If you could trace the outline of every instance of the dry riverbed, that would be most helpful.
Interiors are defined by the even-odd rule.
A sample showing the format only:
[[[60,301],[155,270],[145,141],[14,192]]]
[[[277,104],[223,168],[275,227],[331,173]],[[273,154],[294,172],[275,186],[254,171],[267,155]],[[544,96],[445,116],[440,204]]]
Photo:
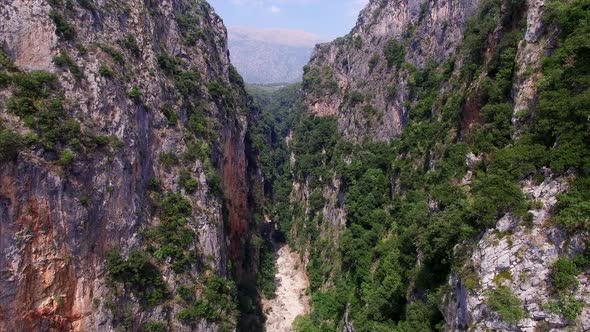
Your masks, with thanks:
[[[277,272],[275,279],[277,285],[276,298],[268,300],[263,300],[263,309],[266,316],[266,332],[287,332],[292,331],[292,324],[295,318],[300,315],[306,315],[309,311],[309,298],[305,293],[309,283],[305,270],[300,262],[298,255],[290,249],[289,245],[283,245],[277,252],[276,266]]]

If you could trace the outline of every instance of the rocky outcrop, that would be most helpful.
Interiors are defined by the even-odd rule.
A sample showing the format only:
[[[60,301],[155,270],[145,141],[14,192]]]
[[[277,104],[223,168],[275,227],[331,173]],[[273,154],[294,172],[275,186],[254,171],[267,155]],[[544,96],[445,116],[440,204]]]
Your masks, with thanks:
[[[114,294],[105,267],[106,252],[117,247],[124,258],[131,250],[145,248],[145,230],[162,223],[157,202],[165,193],[179,192],[192,206],[186,226],[190,233],[189,251],[195,255],[187,271],[175,273],[167,260],[154,260],[170,293],[189,280],[201,280],[207,273],[229,278],[228,262],[231,257],[239,262],[248,233],[248,189],[245,135],[248,126],[249,104],[239,78],[229,61],[226,32],[221,20],[205,1],[47,1],[43,0],[0,1],[0,46],[20,71],[44,70],[57,75],[57,94],[63,97],[66,119],[80,123],[82,148],[65,141],[51,149],[27,143],[15,159],[0,162],[0,290],[0,331],[112,331],[123,324],[111,306],[124,304],[127,327],[138,331],[148,321],[162,322],[177,331],[208,331],[216,329],[217,323],[202,320],[190,326],[175,318],[182,306],[171,299],[147,310],[131,295]],[[0,92],[0,124],[24,135],[33,132],[20,117],[8,110],[6,103],[14,91],[8,86]],[[105,147],[92,150],[86,146],[87,135],[111,142]],[[68,167],[59,164],[60,152],[74,150],[75,158]],[[223,210],[224,203],[215,192],[216,181],[227,199],[227,225]],[[190,190],[183,182],[187,176],[195,181]],[[196,145],[204,152],[193,158]]]
[[[448,156],[444,154],[445,139],[459,142],[467,147],[467,173],[451,182],[471,199],[482,173],[488,172],[496,157],[494,148],[477,156],[468,150],[478,150],[475,133],[487,124],[492,131],[499,125],[489,118],[496,116],[482,111],[484,106],[502,106],[512,113],[512,128],[506,128],[506,147],[518,146],[522,126],[534,126],[538,105],[539,84],[542,80],[542,60],[557,47],[557,28],[545,23],[545,0],[507,1],[377,1],[370,1],[360,15],[357,24],[349,34],[330,43],[318,45],[304,75],[304,103],[312,117],[336,117],[340,134],[361,149],[375,142],[395,142],[402,146],[396,160],[405,161],[390,173],[390,195],[403,201],[406,189],[401,184],[409,169],[424,169],[423,177],[438,176]],[[444,314],[447,330],[556,330],[570,328],[588,330],[588,277],[583,273],[577,278],[580,285],[573,298],[586,306],[575,323],[556,312],[554,305],[560,301],[550,282],[551,265],[559,258],[570,257],[585,250],[585,235],[571,236],[551,221],[559,194],[567,192],[572,173],[556,174],[537,165],[537,183],[530,180],[520,182],[521,189],[536,205],[529,211],[532,220],[507,213],[490,230],[480,224],[472,239],[458,247],[451,266],[450,289],[441,310]],[[340,170],[355,161],[346,155],[346,147],[337,152],[339,161],[323,161],[327,167],[309,177],[296,179],[291,196],[292,203],[307,214],[313,192],[322,192],[322,212],[303,217],[295,216],[292,229],[303,252],[315,254],[309,261],[322,275],[318,292],[332,289],[333,266],[323,269],[327,262],[334,265],[331,253],[339,249],[339,236],[347,230],[347,207],[342,196],[347,195],[347,174],[339,174]],[[491,308],[488,302],[490,291],[505,288],[523,303],[524,318],[510,324]],[[431,129],[450,119],[448,133],[439,133],[430,146],[412,147],[410,140],[420,141]],[[427,294],[414,293],[411,284],[406,293],[406,301],[419,303]],[[428,214],[437,215],[445,206],[428,197]],[[296,237],[310,224],[319,231],[304,239]],[[339,313],[342,318],[339,328],[349,329],[349,313]],[[394,140],[404,132],[410,120],[412,132],[398,143]],[[408,114],[423,101],[425,115]],[[307,241],[318,239],[320,244],[310,250]],[[419,85],[426,81],[436,86],[431,91]],[[382,257],[380,251],[372,264],[371,273]],[[418,246],[415,253],[420,266],[422,252]],[[499,77],[499,67],[508,72],[507,77]],[[383,238],[398,236],[398,230],[393,230]],[[384,211],[405,208],[401,206],[384,207]],[[421,216],[415,223],[425,222],[429,217]],[[436,196],[426,184],[427,195]],[[459,261],[468,256],[468,262]]]
[[[451,292],[447,299],[447,303],[444,311],[448,329],[482,331],[490,330],[517,331],[535,331],[542,328],[555,329],[565,328],[571,324],[562,316],[549,309],[556,296],[550,281],[551,266],[561,256],[572,256],[583,251],[585,247],[583,235],[569,237],[562,228],[551,224],[550,217],[557,201],[557,195],[566,191],[570,178],[553,176],[549,172],[541,184],[536,185],[529,181],[523,184],[524,191],[540,207],[529,211],[533,218],[529,224],[521,218],[508,214],[498,220],[496,227],[487,231],[476,245],[470,259],[466,264],[466,270],[473,270],[465,278],[454,274],[450,279]],[[488,307],[489,291],[505,285],[522,301],[527,316],[515,323],[507,323]],[[586,275],[579,275],[580,287],[576,290],[575,298],[586,304],[582,317],[588,316],[588,296],[590,289]],[[588,320],[581,319],[578,329],[587,330]]]
[[[519,112],[525,112],[530,109],[534,109],[534,105],[537,100],[537,85],[541,77],[540,69],[542,57],[548,52],[554,42],[554,32],[548,32],[543,22],[543,17],[545,2],[544,0],[528,0],[527,5],[528,9],[527,14],[527,26],[524,38],[519,44],[517,56],[517,62],[519,65],[515,80],[515,85],[513,93],[514,97],[514,111],[513,122],[518,128],[520,125],[518,117]]]
[[[455,53],[463,38],[466,20],[476,12],[480,1],[442,1],[414,0],[386,1],[374,0],[369,3],[359,16],[357,24],[349,34],[330,43],[318,45],[307,68],[304,76],[305,102],[315,114],[322,116],[329,115],[338,115],[338,129],[350,140],[359,142],[368,137],[380,141],[388,141],[401,133],[407,121],[408,81],[410,73],[408,65],[423,69],[427,61],[432,60],[439,64],[449,60]]]

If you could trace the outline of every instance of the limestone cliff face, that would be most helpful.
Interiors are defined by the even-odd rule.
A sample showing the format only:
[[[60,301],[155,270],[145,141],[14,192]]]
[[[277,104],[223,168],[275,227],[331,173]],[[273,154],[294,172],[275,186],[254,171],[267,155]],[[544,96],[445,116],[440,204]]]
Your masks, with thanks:
[[[65,114],[59,121],[79,122],[78,141],[60,141],[53,147],[28,142],[21,146],[16,157],[0,163],[0,331],[113,331],[121,326],[138,331],[147,321],[158,321],[176,331],[190,330],[209,331],[217,329],[221,323],[202,319],[186,325],[175,317],[182,306],[171,298],[147,309],[127,290],[116,292],[108,285],[105,258],[108,251],[116,247],[124,258],[132,250],[146,248],[146,230],[164,223],[158,202],[169,193],[178,193],[191,204],[185,226],[190,240],[185,251],[194,258],[183,272],[174,272],[168,259],[150,259],[162,276],[169,294],[174,294],[180,285],[203,280],[205,275],[230,276],[229,259],[239,262],[248,231],[247,183],[245,134],[250,110],[241,80],[230,65],[225,26],[205,1],[89,1],[3,0],[0,5],[0,47],[16,67],[13,74],[42,70],[57,75],[52,95],[62,101]],[[17,88],[0,85],[0,125],[22,135],[42,136],[8,105]],[[222,211],[224,203],[216,193],[217,182],[227,199],[227,219]],[[96,148],[88,148],[88,137],[103,138]],[[38,112],[42,112],[45,101],[35,101]],[[76,157],[66,162],[68,151]],[[226,319],[235,324],[235,315]]]
[[[408,64],[422,69],[429,59],[440,64],[450,59],[462,41],[466,20],[474,14],[480,1],[443,1],[411,0],[389,1],[374,0],[370,2],[360,15],[357,24],[349,34],[330,43],[318,45],[304,74],[305,102],[316,115],[338,115],[339,130],[352,141],[359,142],[366,138],[382,141],[388,141],[401,133],[407,120],[408,84]]]
[[[449,74],[433,94],[439,97],[451,92],[461,100],[449,110],[458,114],[455,140],[468,144],[471,129],[484,123],[481,113],[486,81],[495,75],[490,69],[506,36],[510,34],[514,48],[508,60],[514,64],[513,73],[507,83],[508,96],[502,97],[512,112],[512,145],[519,139],[521,125],[518,113],[534,114],[538,103],[538,85],[542,77],[542,59],[553,51],[557,38],[556,27],[547,25],[544,19],[546,2],[542,0],[517,1],[519,7],[513,13],[508,24],[498,21],[477,43],[482,49],[477,71],[468,80],[461,73],[470,62],[461,50],[464,45],[468,20],[490,4],[501,6],[501,11],[507,11],[508,2],[447,0],[437,1],[380,1],[374,0],[361,12],[357,25],[349,34],[330,43],[318,45],[304,75],[304,104],[312,115],[318,117],[334,116],[337,120],[338,130],[347,141],[358,144],[377,141],[390,142],[402,134],[410,119],[409,110],[421,101],[412,93],[413,73],[428,67],[437,68],[447,66]],[[550,307],[555,295],[551,287],[550,272],[558,257],[570,257],[585,250],[584,235],[569,237],[562,228],[551,223],[558,195],[567,191],[572,178],[566,173],[557,174],[546,168],[535,182],[529,176],[518,184],[528,199],[539,202],[540,207],[531,208],[532,222],[526,223],[522,218],[507,213],[491,228],[470,240],[469,258],[463,267],[470,275],[453,272],[449,281],[450,288],[441,307],[445,322],[445,330],[489,330],[518,331],[573,329],[588,330],[588,282],[586,273],[578,276],[579,287],[573,297],[585,306],[576,322],[569,321]],[[316,257],[318,266],[331,261],[341,235],[347,227],[346,185],[340,184],[342,176],[335,167],[321,174],[319,189],[323,197],[318,237],[330,245],[323,245]],[[491,290],[506,286],[523,304],[526,315],[517,322],[508,323],[491,309],[487,300]],[[313,190],[306,178],[295,179],[291,199],[306,215]],[[423,167],[426,173],[436,173],[436,163],[446,157],[437,154],[435,145],[417,153],[426,153],[424,164],[411,160],[410,167]],[[460,185],[467,193],[474,188],[471,179],[476,172],[473,164],[481,164],[481,160],[468,153],[465,157],[469,170]],[[428,109],[428,118],[419,118],[415,123],[443,118],[442,104],[435,97]],[[332,288],[331,275],[339,272],[340,266],[331,266],[321,280],[322,291]],[[398,185],[401,181],[394,172],[390,180],[391,196],[404,196],[404,188]],[[312,218],[295,217],[294,229],[304,229]],[[347,308],[341,326],[345,330],[354,330],[354,321],[350,322]],[[311,237],[295,236],[306,255]],[[437,202],[428,200],[429,214],[438,211]],[[353,157],[345,155],[338,163],[350,165]],[[406,294],[407,301],[412,302],[421,295]],[[415,254],[420,266],[422,253],[419,248]],[[293,154],[291,168],[299,156]],[[443,141],[432,144],[446,145]]]
[[[440,65],[446,63],[451,63],[455,73],[461,70],[465,58],[459,49],[463,43],[466,21],[478,12],[480,1],[376,1],[369,3],[359,16],[358,23],[349,34],[330,43],[318,45],[304,75],[304,103],[310,113],[319,116],[336,116],[340,133],[349,141],[356,143],[371,141],[392,141],[402,133],[408,120],[408,105],[417,101],[415,96],[410,95],[410,69],[423,68],[430,62]],[[554,41],[554,32],[547,29],[543,23],[544,1],[526,0],[525,7],[526,30],[518,43],[516,58],[517,69],[511,87],[513,103],[513,124],[518,128],[517,112],[534,107],[537,97],[537,86],[540,77],[541,58],[552,48]],[[481,88],[481,81],[486,75],[485,71],[468,86],[463,86],[466,102],[460,109],[463,130],[467,131],[471,126],[480,122],[480,109],[478,92]],[[333,184],[324,188],[325,207],[322,214],[332,225],[346,225],[346,213],[337,197],[343,195],[337,178]],[[487,49],[484,62],[489,62],[502,27],[497,26],[487,42],[492,46]],[[389,42],[393,52],[399,57],[388,64],[387,51]],[[306,199],[309,194],[297,189],[305,187],[297,184],[294,196]],[[439,93],[444,94],[451,86],[444,83]],[[441,112],[434,107],[433,112]]]
[[[521,218],[508,214],[501,218],[493,229],[488,230],[477,244],[470,258],[465,264],[464,271],[472,271],[462,276],[452,275],[449,283],[452,289],[448,296],[444,311],[448,330],[462,330],[467,329],[475,331],[499,330],[506,331],[535,331],[539,329],[564,329],[571,325],[564,317],[549,309],[553,291],[550,280],[551,266],[560,256],[571,256],[584,251],[585,246],[583,233],[570,238],[562,228],[551,224],[550,219],[557,202],[557,196],[567,191],[571,177],[553,175],[546,169],[546,179],[541,183],[536,185],[529,181],[522,182],[523,192],[538,203],[539,207],[530,211],[533,216],[531,223],[527,223]],[[528,316],[516,323],[507,323],[491,310],[485,300],[489,292],[502,286],[507,287],[523,302]],[[578,277],[580,285],[573,296],[579,301],[586,302],[590,289],[586,274],[582,274]],[[575,330],[588,330],[589,326],[590,309],[584,308]]]

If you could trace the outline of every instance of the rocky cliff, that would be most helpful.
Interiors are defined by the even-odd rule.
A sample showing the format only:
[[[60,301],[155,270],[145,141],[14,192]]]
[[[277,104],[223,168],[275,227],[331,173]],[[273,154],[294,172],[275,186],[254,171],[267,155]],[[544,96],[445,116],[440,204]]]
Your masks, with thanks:
[[[545,180],[538,185],[528,181],[522,184],[524,192],[537,202],[537,206],[530,211],[531,217],[528,221],[510,214],[503,216],[492,229],[488,230],[479,241],[459,274],[449,278],[452,291],[448,294],[445,316],[449,330],[463,330],[469,328],[474,330],[535,331],[540,329],[553,330],[565,329],[572,325],[569,317],[559,314],[573,309],[568,306],[576,302],[586,303],[590,290],[586,273],[575,277],[580,285],[572,295],[574,300],[557,304],[564,307],[556,310],[552,280],[552,265],[563,256],[572,257],[585,251],[586,234],[569,235],[561,228],[550,222],[551,215],[555,211],[558,195],[566,192],[572,179],[565,176],[555,176],[547,173]],[[524,310],[527,314],[526,318],[508,322],[501,314],[494,313],[486,299],[490,293],[497,292],[499,289],[509,289],[524,306]],[[572,329],[578,330],[589,330],[590,312],[587,306],[579,314],[580,318]]]
[[[308,66],[304,78],[307,90],[306,101],[316,115],[338,115],[339,131],[352,141],[359,141],[366,137],[385,142],[400,135],[407,122],[408,112],[406,104],[410,98],[407,87],[411,67],[423,68],[429,60],[440,64],[453,57],[462,41],[467,19],[474,14],[480,1],[435,1],[406,0],[402,1],[371,1],[360,14],[357,24],[349,34],[330,43],[318,45]]]
[[[580,201],[587,197],[588,153],[585,112],[588,101],[586,47],[575,42],[587,37],[587,2],[530,1],[372,1],[367,5],[351,33],[330,43],[318,45],[305,71],[303,104],[307,110],[288,138],[292,183],[290,200],[292,218],[283,222],[292,244],[304,255],[311,282],[312,314],[295,322],[302,331],[341,330],[351,331],[484,330],[587,329],[588,228],[587,211]]]
[[[249,275],[251,263],[243,263],[249,230],[248,173],[245,138],[251,109],[240,77],[230,64],[225,26],[206,1],[133,1],[7,0],[0,3],[0,90],[0,156],[0,272],[0,331],[81,331],[148,330],[202,331],[231,330],[236,326],[238,316],[231,266],[242,275]]]

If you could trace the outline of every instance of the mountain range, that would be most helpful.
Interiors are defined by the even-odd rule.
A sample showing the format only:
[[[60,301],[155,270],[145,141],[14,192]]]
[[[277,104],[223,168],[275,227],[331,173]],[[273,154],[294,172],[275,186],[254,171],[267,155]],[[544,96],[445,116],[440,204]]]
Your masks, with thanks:
[[[262,29],[238,27],[229,27],[228,32],[230,55],[232,62],[247,83],[262,84],[289,83],[301,80],[303,72],[302,68],[309,60],[315,45],[322,40],[319,36],[300,30],[276,29]]]

